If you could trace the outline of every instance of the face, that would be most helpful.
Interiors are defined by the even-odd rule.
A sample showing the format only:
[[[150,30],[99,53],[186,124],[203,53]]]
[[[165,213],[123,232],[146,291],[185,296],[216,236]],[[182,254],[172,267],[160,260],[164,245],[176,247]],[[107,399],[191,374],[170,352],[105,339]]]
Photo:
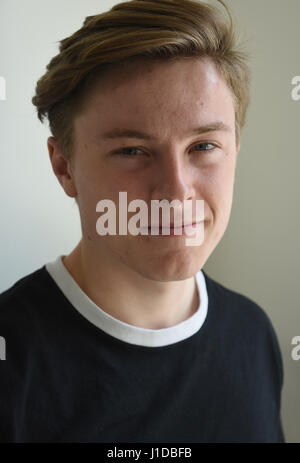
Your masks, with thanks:
[[[206,58],[191,57],[171,62],[135,62],[122,69],[102,77],[85,101],[84,108],[74,121],[75,147],[72,166],[67,164],[68,175],[54,165],[63,159],[52,140],[48,141],[52,164],[61,184],[68,195],[78,199],[83,235],[82,242],[92,257],[102,263],[105,259],[113,265],[130,269],[148,279],[160,281],[182,280],[191,277],[202,267],[221,239],[227,227],[231,211],[237,153],[235,133],[235,114],[232,94],[218,73],[213,62]],[[191,200],[194,206],[197,200],[204,200],[204,242],[198,246],[186,246],[186,236],[126,235],[112,235],[100,236],[96,230],[96,223],[101,213],[96,212],[96,205],[100,200],[109,199],[116,205],[118,234],[118,216],[119,192],[127,192],[127,204],[136,199],[143,199],[148,205],[150,221],[151,201],[156,200]],[[140,132],[145,135],[105,136],[117,128]],[[128,220],[139,211],[128,213]],[[195,130],[200,127],[206,127],[202,132]]]

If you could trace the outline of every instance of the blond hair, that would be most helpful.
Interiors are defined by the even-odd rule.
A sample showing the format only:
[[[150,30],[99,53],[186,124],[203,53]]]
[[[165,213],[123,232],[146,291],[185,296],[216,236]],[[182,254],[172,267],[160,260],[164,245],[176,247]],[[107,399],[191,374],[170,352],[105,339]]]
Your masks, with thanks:
[[[232,94],[235,108],[236,134],[237,143],[239,142],[241,131],[245,124],[246,113],[249,102],[250,71],[247,62],[247,54],[238,47],[232,18],[228,8],[222,0],[217,0],[225,8],[229,18],[229,23],[218,8],[197,0],[132,0],[114,5],[109,11],[86,18],[82,27],[69,37],[60,41],[59,52],[47,65],[47,71],[37,82],[35,96],[31,99],[37,110],[38,116],[41,122],[47,116],[52,135],[56,138],[67,159],[71,159],[73,148],[73,120],[82,108],[85,97],[95,81],[105,72],[140,58],[158,61],[174,60],[183,57],[210,57],[225,80]]]

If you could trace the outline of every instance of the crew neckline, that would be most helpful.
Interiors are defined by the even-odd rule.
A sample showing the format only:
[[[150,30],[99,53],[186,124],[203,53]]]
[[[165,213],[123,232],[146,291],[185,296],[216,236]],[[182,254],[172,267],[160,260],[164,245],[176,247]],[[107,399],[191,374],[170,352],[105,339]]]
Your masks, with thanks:
[[[130,344],[149,347],[159,347],[174,344],[188,338],[197,332],[202,326],[207,316],[208,304],[208,296],[205,278],[201,269],[194,276],[197,286],[200,303],[197,310],[192,316],[180,323],[163,329],[146,329],[126,323],[110,315],[93,302],[80,287],[64,265],[62,259],[65,255],[59,255],[55,260],[46,264],[45,267],[48,272],[57,285],[75,309],[92,324],[113,337]]]

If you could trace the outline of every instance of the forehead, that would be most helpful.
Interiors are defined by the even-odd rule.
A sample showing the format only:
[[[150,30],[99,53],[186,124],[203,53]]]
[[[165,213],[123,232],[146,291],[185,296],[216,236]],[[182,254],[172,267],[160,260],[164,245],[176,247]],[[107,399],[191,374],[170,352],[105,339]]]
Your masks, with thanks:
[[[234,118],[233,98],[228,86],[221,76],[212,60],[208,58],[190,57],[173,60],[161,61],[138,60],[119,67],[115,66],[111,69],[106,71],[97,81],[86,98],[82,114],[89,122],[89,128],[92,129],[94,121],[102,127],[108,127],[121,124],[123,126],[131,124],[137,126],[158,131],[171,125],[175,130],[184,127],[188,128],[197,122],[206,123],[212,120],[229,119]]]

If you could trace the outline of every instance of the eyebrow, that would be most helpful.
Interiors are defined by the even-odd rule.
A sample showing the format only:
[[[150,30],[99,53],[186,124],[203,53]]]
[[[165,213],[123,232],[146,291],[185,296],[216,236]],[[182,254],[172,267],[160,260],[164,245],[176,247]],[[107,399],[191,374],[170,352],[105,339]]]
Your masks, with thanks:
[[[151,140],[155,139],[155,137],[146,132],[142,131],[133,130],[125,128],[115,128],[102,134],[99,138],[105,139],[130,138],[142,139],[147,140]],[[232,131],[231,127],[227,125],[222,122],[215,122],[213,123],[207,124],[196,128],[191,131],[189,135],[194,135],[216,131],[223,131],[230,132]]]

